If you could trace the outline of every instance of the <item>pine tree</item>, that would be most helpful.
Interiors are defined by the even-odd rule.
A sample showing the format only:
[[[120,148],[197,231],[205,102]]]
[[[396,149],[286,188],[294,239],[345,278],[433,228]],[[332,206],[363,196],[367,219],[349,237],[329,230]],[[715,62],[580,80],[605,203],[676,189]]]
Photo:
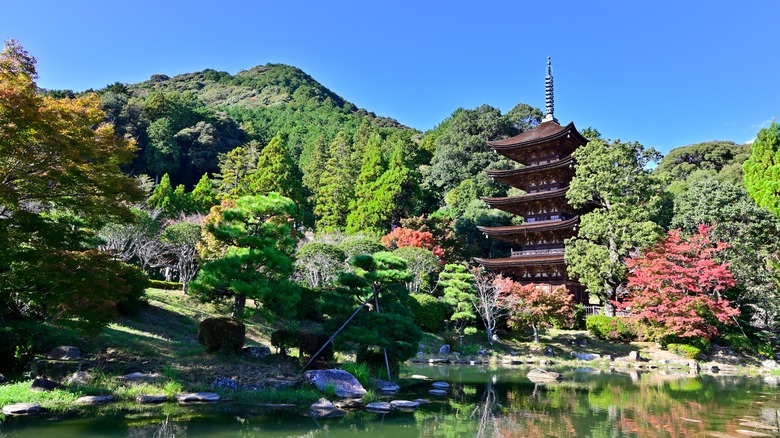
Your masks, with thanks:
[[[475,333],[476,329],[472,327],[467,327],[476,320],[476,316],[474,304],[476,300],[476,295],[474,285],[474,276],[465,266],[457,264],[447,264],[439,277],[439,284],[444,287],[442,301],[450,307],[450,320],[453,325],[455,332],[461,335]]]
[[[243,183],[246,182],[246,177],[256,171],[258,161],[260,153],[260,145],[255,139],[240,147],[234,149],[228,153],[219,156],[219,165],[220,173],[215,175],[215,182],[216,190],[220,199],[233,198],[248,194],[249,190]]]
[[[257,195],[267,194],[273,192],[280,194],[293,200],[295,204],[301,207],[303,202],[303,188],[297,167],[289,154],[286,141],[281,134],[277,134],[261,152],[257,164],[256,171],[246,177],[247,182],[243,184],[248,187],[250,193]]]
[[[329,157],[328,153],[329,149],[323,137],[318,137],[313,148],[308,160],[304,163],[302,163],[303,179],[303,183],[306,188],[313,193],[317,192],[320,186],[321,177]]]
[[[202,214],[207,214],[213,205],[217,205],[217,195],[212,182],[209,178],[207,173],[205,172],[190,194],[191,197],[192,207],[194,211]]]
[[[329,153],[330,157],[326,163],[317,192],[317,204],[315,208],[315,213],[318,218],[317,225],[318,230],[322,232],[331,232],[344,229],[349,205],[354,193],[348,166],[343,165],[349,161],[350,153],[350,144],[345,132],[341,131],[330,144]]]
[[[173,207],[174,190],[171,184],[169,175],[166,172],[162,177],[147,201],[147,205],[151,208],[165,212],[171,211]]]
[[[356,233],[362,230],[371,229],[381,230],[384,226],[385,218],[380,210],[390,206],[379,206],[377,200],[383,194],[376,192],[379,188],[377,183],[381,176],[385,173],[387,166],[386,162],[382,155],[381,139],[378,133],[374,131],[367,140],[365,147],[361,169],[356,182],[354,199],[350,202],[349,213],[347,220],[347,232]]]

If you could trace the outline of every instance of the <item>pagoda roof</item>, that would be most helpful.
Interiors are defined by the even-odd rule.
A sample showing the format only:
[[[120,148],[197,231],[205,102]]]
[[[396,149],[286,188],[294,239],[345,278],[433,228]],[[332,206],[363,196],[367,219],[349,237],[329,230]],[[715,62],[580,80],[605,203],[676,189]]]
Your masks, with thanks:
[[[555,198],[565,196],[568,189],[568,186],[559,189],[523,194],[525,195],[506,197],[481,197],[480,199],[493,207],[512,205],[520,204],[525,202],[539,200]]]
[[[581,144],[585,144],[589,141],[579,133],[572,122],[565,126],[560,126],[555,120],[544,122],[530,130],[513,137],[505,139],[486,142],[489,146],[498,151],[519,148],[539,144],[569,136],[572,137]]]
[[[525,232],[546,231],[558,230],[571,228],[579,222],[579,215],[573,218],[565,220],[550,220],[534,222],[529,222],[519,225],[510,226],[488,227],[478,226],[479,231],[491,236],[499,237],[506,236],[511,236]]]
[[[484,170],[490,176],[497,179],[505,179],[527,174],[539,172],[565,167],[574,162],[574,158],[570,155],[563,159],[543,164],[527,166],[521,168],[508,170]]]
[[[564,254],[551,254],[549,255],[541,255],[499,258],[490,259],[474,258],[474,260],[481,265],[490,268],[506,268],[526,266],[544,266],[564,264]]]

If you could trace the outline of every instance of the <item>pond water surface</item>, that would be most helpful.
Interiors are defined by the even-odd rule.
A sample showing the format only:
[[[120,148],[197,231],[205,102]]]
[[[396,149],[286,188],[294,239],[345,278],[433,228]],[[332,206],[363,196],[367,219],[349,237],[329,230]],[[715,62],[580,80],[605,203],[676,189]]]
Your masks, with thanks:
[[[316,420],[295,412],[262,408],[247,404],[227,403],[187,406],[172,404],[128,411],[118,406],[72,416],[8,417],[0,425],[0,437],[264,437],[354,437],[359,436],[384,437],[707,437],[780,436],[780,391],[774,378],[723,376],[672,376],[657,372],[647,373],[607,372],[590,369],[558,369],[564,376],[563,382],[543,385],[534,384],[526,378],[528,367],[492,368],[485,366],[419,366],[407,366],[403,376],[420,375],[429,377],[391,399],[426,398],[432,402],[413,412],[373,413],[353,410],[342,418]],[[428,393],[434,380],[451,383],[447,396],[433,396]]]

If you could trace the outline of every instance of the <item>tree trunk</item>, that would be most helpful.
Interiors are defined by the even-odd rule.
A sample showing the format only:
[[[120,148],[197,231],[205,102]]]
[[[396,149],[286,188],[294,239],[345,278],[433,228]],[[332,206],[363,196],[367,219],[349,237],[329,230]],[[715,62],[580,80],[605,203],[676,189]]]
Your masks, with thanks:
[[[486,324],[486,332],[489,344],[492,345],[493,343],[493,329],[492,324]]]
[[[232,318],[236,319],[240,318],[243,314],[244,309],[246,304],[246,300],[247,298],[245,294],[237,294],[234,298],[233,311]]]
[[[538,324],[534,324],[531,324],[533,330],[534,336],[534,342],[538,344],[539,342],[539,335]]]

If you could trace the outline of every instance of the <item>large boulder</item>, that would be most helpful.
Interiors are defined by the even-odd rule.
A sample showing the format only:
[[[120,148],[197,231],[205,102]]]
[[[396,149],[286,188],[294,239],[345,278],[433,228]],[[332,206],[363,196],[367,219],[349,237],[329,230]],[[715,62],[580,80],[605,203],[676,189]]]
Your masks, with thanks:
[[[80,351],[77,347],[69,346],[58,346],[51,350],[46,356],[47,359],[54,360],[72,360],[79,359],[81,355]]]
[[[235,319],[227,317],[219,317],[205,319],[200,323],[197,335],[198,342],[205,346],[207,351],[211,353],[220,352],[238,352],[242,350],[243,345],[246,332],[246,328],[243,323]]]
[[[334,390],[335,395],[342,398],[357,397],[361,397],[366,394],[366,390],[354,376],[348,372],[336,369],[328,370],[312,370],[304,373],[304,380],[314,386],[319,390],[326,393]]]

